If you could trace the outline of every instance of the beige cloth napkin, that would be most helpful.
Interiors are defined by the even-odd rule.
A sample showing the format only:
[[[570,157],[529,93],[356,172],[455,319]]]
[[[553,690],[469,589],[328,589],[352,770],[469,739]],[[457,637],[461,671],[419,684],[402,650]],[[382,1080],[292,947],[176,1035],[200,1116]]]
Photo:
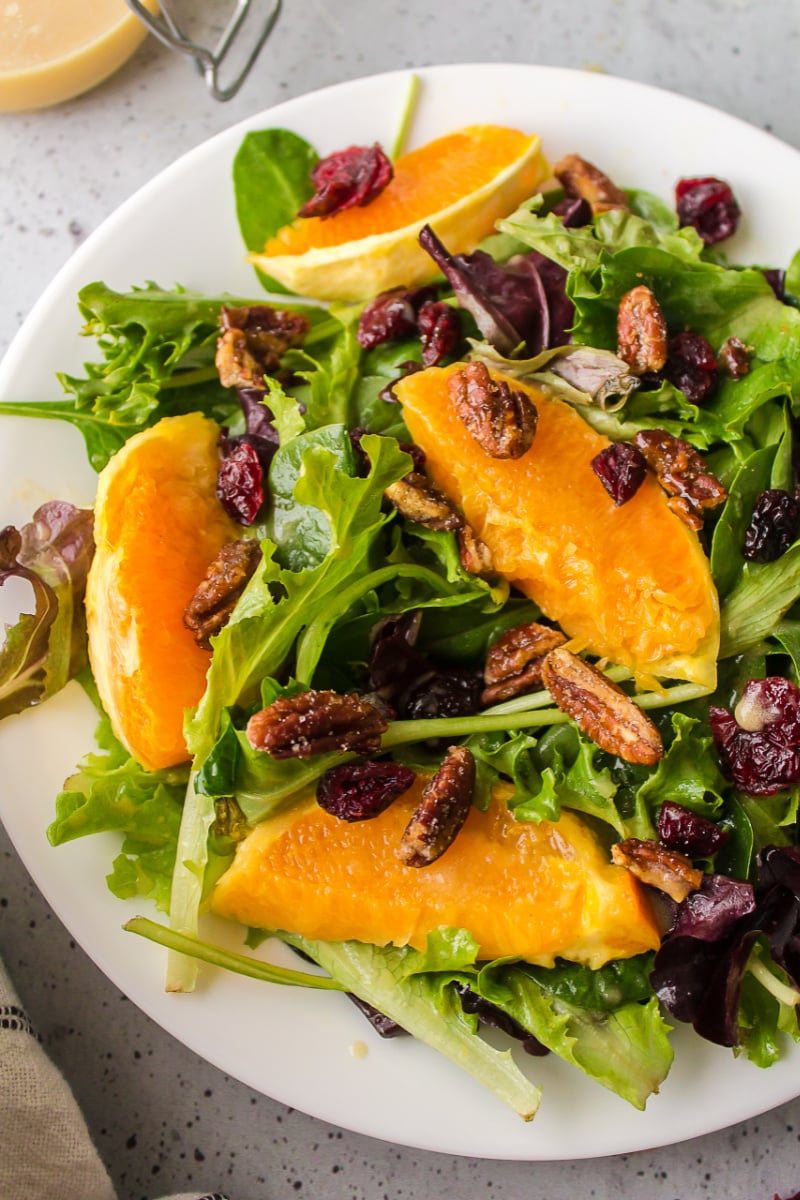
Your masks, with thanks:
[[[111,1180],[96,1151],[83,1118],[64,1078],[47,1057],[0,961],[0,1197],[4,1200],[117,1200]],[[227,1200],[219,1194],[191,1194],[169,1197],[162,1200]]]

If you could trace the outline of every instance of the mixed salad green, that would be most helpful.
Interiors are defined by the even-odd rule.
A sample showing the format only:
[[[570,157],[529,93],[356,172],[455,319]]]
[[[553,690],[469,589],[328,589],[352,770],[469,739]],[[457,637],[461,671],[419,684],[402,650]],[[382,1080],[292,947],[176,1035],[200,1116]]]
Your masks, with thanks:
[[[797,684],[800,670],[800,541],[795,533],[772,561],[753,562],[742,553],[755,506],[767,489],[795,495],[800,381],[800,257],[777,282],[761,269],[733,266],[655,195],[629,191],[628,205],[566,224],[557,189],[522,206],[482,248],[498,267],[532,253],[561,269],[560,313],[568,312],[571,335],[562,345],[490,344],[498,308],[512,329],[527,316],[502,307],[485,260],[438,284],[438,298],[460,310],[463,336],[452,359],[472,353],[575,403],[583,418],[613,441],[631,441],[640,430],[665,430],[700,451],[729,496],[701,533],[721,603],[721,649],[715,693],[682,683],[640,694],[623,670],[610,672],[652,714],[666,750],[657,767],[635,766],[598,749],[542,689],[470,713],[425,703],[389,723],[380,754],[423,771],[435,770],[444,743],[465,742],[478,763],[475,804],[484,805],[497,782],[513,785],[510,805],[519,821],[556,820],[563,808],[581,812],[608,844],[623,838],[656,839],[659,813],[666,801],[713,822],[726,836],[721,849],[695,860],[711,882],[678,907],[661,951],[591,969],[563,961],[548,969],[514,961],[483,962],[469,929],[443,929],[429,937],[427,950],[312,941],[280,930],[276,935],[317,962],[332,979],[237,961],[197,939],[198,914],[245,832],[304,793],[328,770],[355,757],[342,751],[280,760],[253,748],[244,731],[251,712],[310,687],[369,692],[374,631],[384,619],[419,614],[414,647],[433,682],[475,676],[498,636],[542,614],[499,578],[484,579],[463,569],[453,532],[435,531],[401,517],[386,504],[383,492],[411,469],[402,410],[384,391],[422,352],[416,331],[364,350],[357,336],[363,306],[323,307],[284,298],[280,306],[305,313],[311,331],[263,384],[274,442],[263,506],[250,530],[264,556],[225,627],[215,636],[205,695],[185,724],[192,765],[149,772],[132,759],[101,715],[96,743],[59,795],[49,837],[54,845],[95,832],[118,829],[123,839],[107,880],[115,895],[150,897],[170,918],[171,929],[140,921],[132,926],[171,947],[170,988],[190,989],[197,955],[280,982],[343,988],[457,1061],[524,1116],[534,1115],[540,1094],[507,1050],[498,1050],[478,1033],[482,1017],[535,1041],[640,1108],[666,1075],[672,1056],[664,1010],[766,1067],[780,1055],[783,1038],[800,1039],[800,860],[797,819],[800,774],[789,769],[770,787],[769,747],[794,762],[797,729],[771,734],[787,714],[773,710],[751,734],[767,733],[749,791],[713,738],[710,708],[732,710],[750,681],[771,678]],[[125,295],[96,282],[80,291],[79,305],[100,353],[81,377],[63,376],[64,400],[0,405],[0,413],[67,420],[82,431],[91,465],[99,471],[130,436],[168,416],[199,410],[224,426],[230,438],[247,435],[247,417],[234,390],[222,386],[214,363],[221,308],[264,304],[263,297],[208,297],[148,284]],[[42,508],[30,526],[0,534],[0,580],[23,577],[35,588],[36,608],[9,631],[0,656],[0,717],[44,700],[75,676],[94,697],[80,603],[91,554],[91,519],[66,504]],[[733,337],[746,347],[748,370],[737,377],[717,371],[713,391],[700,405],[666,376],[632,379],[617,357],[617,312],[622,295],[644,282],[659,300],[671,336],[690,329],[718,351]],[[309,198],[316,151],[285,129],[247,134],[233,167],[237,209],[245,245],[257,251]],[[790,717],[800,705],[789,690]]]

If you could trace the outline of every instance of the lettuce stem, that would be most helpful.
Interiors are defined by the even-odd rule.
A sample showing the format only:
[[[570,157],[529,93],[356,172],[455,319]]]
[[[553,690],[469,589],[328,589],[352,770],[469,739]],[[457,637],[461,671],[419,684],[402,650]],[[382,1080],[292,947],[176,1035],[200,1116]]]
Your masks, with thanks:
[[[187,934],[181,934],[146,918],[138,916],[125,923],[123,930],[135,933],[184,956],[189,956],[236,973],[263,981],[288,986],[299,986],[322,990],[342,991],[344,986],[330,978],[282,967],[230,951]]]

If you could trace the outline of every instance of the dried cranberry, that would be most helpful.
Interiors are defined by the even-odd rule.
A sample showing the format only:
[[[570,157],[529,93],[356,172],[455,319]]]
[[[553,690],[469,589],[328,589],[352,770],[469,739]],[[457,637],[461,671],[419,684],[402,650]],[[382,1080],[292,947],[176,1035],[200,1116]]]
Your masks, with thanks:
[[[800,504],[796,498],[782,489],[768,489],[758,496],[747,528],[742,552],[745,558],[755,563],[765,563],[774,561],[783,555],[797,538],[800,521]]]
[[[742,212],[727,181],[712,177],[699,178],[686,178],[678,181],[675,191],[677,215],[681,226],[693,226],[707,246],[730,237],[736,230]]]
[[[669,340],[667,361],[663,370],[664,377],[676,387],[680,389],[691,403],[699,404],[713,392],[716,386],[718,365],[713,349],[708,341],[701,335],[685,330]]]
[[[406,360],[398,365],[398,376],[379,391],[379,398],[388,403],[400,403],[395,393],[394,389],[397,383],[408,375],[421,371],[423,368],[421,363],[414,360]]]
[[[217,496],[230,516],[240,524],[248,526],[254,522],[264,500],[263,475],[257,450],[245,440],[239,440],[221,462],[217,482]]]
[[[781,675],[748,682],[736,710],[736,716],[724,708],[714,706],[709,709],[711,727],[723,771],[739,790],[752,795],[770,795],[800,781],[800,689]]]
[[[566,196],[557,203],[552,210],[555,215],[561,218],[562,224],[566,227],[579,227],[588,225],[592,219],[592,207],[585,198],[578,196]]]
[[[316,192],[299,211],[298,217],[329,217],[354,206],[364,206],[376,198],[389,183],[393,175],[392,165],[378,143],[368,147],[351,146],[319,161],[310,173]]]
[[[669,849],[681,852],[693,858],[710,856],[715,853],[728,838],[729,834],[713,822],[672,801],[666,801],[661,806],[658,816],[657,826],[658,836],[663,845]]]
[[[444,358],[453,353],[461,337],[461,325],[459,313],[451,306],[444,302],[434,301],[427,301],[419,309],[417,320],[422,347],[422,360],[425,367],[437,366]]]
[[[445,670],[432,671],[418,679],[406,692],[400,702],[401,716],[406,719],[433,719],[473,715],[481,709],[482,676],[475,672],[457,668]]]
[[[393,801],[410,787],[415,777],[413,770],[403,765],[392,762],[368,762],[347,764],[327,770],[318,781],[316,797],[318,804],[329,814],[339,819],[350,822],[365,820],[376,817],[386,809]]]
[[[436,290],[432,287],[409,289],[400,287],[380,294],[364,308],[360,318],[357,333],[358,343],[365,349],[370,349],[381,344],[411,335],[417,328],[417,314],[422,305],[436,297]]]
[[[381,619],[372,630],[369,665],[369,685],[385,700],[395,704],[403,693],[422,676],[430,677],[431,668],[427,659],[415,649],[422,618],[422,610],[416,609],[397,615],[393,614]]]
[[[632,498],[640,487],[646,475],[647,464],[642,452],[628,442],[614,443],[598,453],[591,461],[591,466],[616,506],[620,506]]]

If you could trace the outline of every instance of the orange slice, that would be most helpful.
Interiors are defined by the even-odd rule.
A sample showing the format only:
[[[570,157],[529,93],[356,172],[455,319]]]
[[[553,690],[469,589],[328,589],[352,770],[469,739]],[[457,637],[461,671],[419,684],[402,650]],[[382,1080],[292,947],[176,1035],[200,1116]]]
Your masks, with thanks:
[[[427,468],[436,483],[462,510],[473,529],[490,548],[497,570],[525,593],[583,649],[631,668],[644,681],[648,676],[685,679],[708,688],[714,687],[719,639],[718,602],[707,558],[696,535],[667,506],[667,496],[650,475],[630,501],[616,508],[590,466],[593,456],[610,444],[569,405],[533,387],[508,378],[509,385],[530,395],[538,410],[538,426],[531,448],[518,460],[491,459],[467,431],[448,395],[447,378],[460,364],[407,375],[396,387],[410,433],[427,455]]]
[[[100,473],[95,510],[96,552],[87,582],[86,607],[90,660],[100,696],[118,738],[138,761],[151,771],[174,765],[188,759],[182,728],[184,710],[199,703],[211,654],[197,646],[191,632],[183,624],[183,611],[220,547],[241,534],[216,497],[219,426],[197,413],[164,419],[130,439]]]
[[[431,867],[415,868],[402,865],[395,852],[406,823],[419,800],[424,781],[419,777],[410,790],[377,818],[357,823],[343,822],[321,810],[312,796],[288,812],[263,821],[239,846],[233,863],[212,893],[212,909],[249,926],[288,930],[313,939],[366,941],[378,945],[395,944],[424,949],[428,933],[442,926],[466,927],[478,941],[482,960],[509,955],[550,967],[557,955],[595,968],[614,958],[630,956],[659,946],[659,936],[647,899],[630,873],[611,864],[588,826],[569,812],[556,823],[517,823],[507,807],[504,790],[499,789],[488,812],[473,809],[453,845]]]
[[[438,268],[416,242],[422,226],[429,222],[452,254],[468,252],[493,231],[496,221],[530,197],[549,173],[538,138],[503,126],[472,126],[444,136],[400,157],[394,165],[394,176],[388,186],[368,205],[348,209],[327,218],[297,219],[268,241],[262,253],[248,256],[255,265],[296,294],[334,301],[356,301],[370,298],[382,291],[400,285],[413,286],[435,277]]]

